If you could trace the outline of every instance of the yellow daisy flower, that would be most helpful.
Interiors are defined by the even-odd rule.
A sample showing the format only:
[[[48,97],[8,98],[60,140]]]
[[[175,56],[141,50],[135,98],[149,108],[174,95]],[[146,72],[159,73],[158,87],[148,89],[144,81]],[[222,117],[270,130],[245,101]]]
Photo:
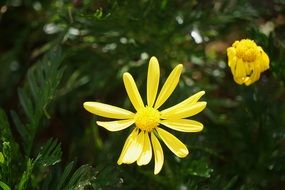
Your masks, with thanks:
[[[239,84],[244,84],[248,86],[256,81],[260,79],[260,74],[266,70],[269,69],[269,58],[267,55],[260,46],[257,46],[255,42],[252,40],[247,39],[243,39],[240,41],[235,41],[232,46],[227,49],[228,60],[228,64],[231,69],[235,82]]]
[[[173,70],[167,79],[160,92],[157,97],[159,82],[160,72],[158,60],[154,57],[152,57],[149,62],[147,81],[147,105],[145,106],[132,76],[128,73],[123,73],[123,81],[130,100],[136,111],[136,113],[117,107],[110,105],[97,102],[85,102],[83,105],[86,110],[96,115],[113,119],[116,119],[113,121],[97,121],[97,124],[110,131],[117,131],[125,129],[135,123],[135,127],[127,139],[117,162],[119,165],[124,163],[129,164],[136,162],[139,166],[148,164],[152,157],[152,151],[153,149],[155,163],[154,174],[158,174],[162,168],[164,160],[164,154],[158,138],[163,141],[170,150],[177,156],[182,158],[188,155],[188,149],[182,142],[170,133],[158,126],[161,125],[160,124],[175,130],[185,132],[200,132],[203,128],[203,124],[199,122],[192,120],[186,118],[194,115],[202,111],[206,106],[206,102],[197,102],[205,92],[201,91],[190,97],[178,104],[167,109],[159,111],[159,109],[172,93],[177,85],[183,68],[182,64],[177,65]]]

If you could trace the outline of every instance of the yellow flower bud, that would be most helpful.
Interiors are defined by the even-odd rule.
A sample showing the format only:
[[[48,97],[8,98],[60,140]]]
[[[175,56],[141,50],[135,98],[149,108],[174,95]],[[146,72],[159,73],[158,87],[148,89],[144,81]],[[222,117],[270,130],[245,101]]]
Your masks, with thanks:
[[[260,74],[266,70],[269,69],[269,58],[267,54],[265,53],[261,47],[256,45],[256,43],[252,40],[247,39],[243,39],[240,41],[235,41],[232,46],[232,47],[227,48],[228,62],[228,64],[231,69],[235,82],[239,84],[244,84],[248,86],[256,81],[260,79]]]

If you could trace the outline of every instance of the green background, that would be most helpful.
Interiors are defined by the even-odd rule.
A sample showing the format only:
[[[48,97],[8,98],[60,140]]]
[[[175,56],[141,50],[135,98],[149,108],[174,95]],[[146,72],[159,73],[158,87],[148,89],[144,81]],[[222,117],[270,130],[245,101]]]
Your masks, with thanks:
[[[285,189],[285,2],[281,0],[239,0],[200,0],[177,0],[173,1],[165,0],[158,1],[152,0],[105,0],[92,1],[88,0],[1,0],[0,5],[0,171],[0,188],[5,190],[14,189],[176,189],[184,190],[207,189],[227,190],[236,189],[248,190],[269,189]],[[176,103],[201,90],[207,91],[202,100],[207,102],[206,110],[191,118],[204,123],[204,131],[197,133],[184,133],[168,130],[186,144],[191,153],[184,159],[176,158],[162,142],[165,155],[165,161],[162,171],[157,175],[153,174],[154,160],[147,166],[140,167],[135,164],[117,166],[116,162],[124,143],[130,131],[110,132],[96,125],[96,120],[101,119],[84,110],[82,104],[86,101],[98,101],[133,110],[123,85],[122,74],[127,71],[131,73],[135,79],[142,96],[146,98],[146,79],[148,62],[151,56],[156,56],[160,62],[161,74],[160,85],[164,82],[174,66],[180,63],[184,64],[184,70],[178,86],[170,98],[163,106],[165,108]],[[234,41],[249,37],[263,48],[270,58],[270,69],[263,73],[260,80],[248,87],[239,85],[234,82],[227,63],[226,50]]]

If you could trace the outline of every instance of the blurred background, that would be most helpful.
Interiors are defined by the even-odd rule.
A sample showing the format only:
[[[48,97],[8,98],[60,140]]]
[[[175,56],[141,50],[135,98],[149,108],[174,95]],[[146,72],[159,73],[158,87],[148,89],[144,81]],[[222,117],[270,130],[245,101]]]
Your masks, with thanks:
[[[285,4],[284,0],[199,0],[177,0],[173,1],[165,0],[119,0],[1,0],[0,5],[0,141],[0,185],[4,190],[15,189],[176,189],[184,190],[207,189],[229,190],[234,189],[250,190],[267,189],[285,189]],[[146,97],[146,81],[148,62],[151,56],[156,56],[161,64],[161,85],[176,64],[183,63],[184,69],[179,85],[163,107],[173,105],[193,94],[201,90],[207,91],[202,100],[208,102],[205,110],[193,118],[204,124],[204,130],[199,133],[191,133],[171,132],[185,143],[191,154],[182,160],[171,153],[166,146],[162,144],[165,155],[165,163],[159,176],[153,174],[154,160],[147,166],[139,167],[135,164],[117,166],[117,161],[125,140],[130,131],[126,130],[112,133],[96,125],[96,120],[101,118],[84,111],[82,104],[86,101],[98,101],[133,110],[124,88],[122,74],[127,71],[131,73],[135,79],[142,97]],[[263,48],[270,58],[270,69],[263,73],[260,80],[250,86],[241,86],[235,83],[227,63],[226,50],[234,41],[245,38],[252,39]]]

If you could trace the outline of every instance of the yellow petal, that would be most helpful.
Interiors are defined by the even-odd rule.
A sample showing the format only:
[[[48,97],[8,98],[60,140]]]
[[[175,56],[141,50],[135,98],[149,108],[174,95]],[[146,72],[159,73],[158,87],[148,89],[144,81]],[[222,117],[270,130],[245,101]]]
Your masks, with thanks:
[[[251,82],[251,81],[250,77],[245,77],[244,79],[243,77],[243,82],[241,82],[246,84]]]
[[[269,69],[269,58],[266,53],[262,52],[260,59],[260,63],[259,63],[261,66],[261,72],[265,71],[265,70]]]
[[[203,128],[203,124],[197,121],[186,119],[175,119],[171,120],[163,120],[159,123],[174,130],[185,132],[198,132],[202,130]]]
[[[157,174],[161,171],[164,161],[164,156],[162,148],[158,140],[152,132],[151,135],[151,141],[153,146],[153,150],[155,159],[155,165],[154,172],[155,176]]]
[[[118,119],[130,119],[134,117],[134,113],[131,112],[127,110],[121,108],[106,104],[97,102],[85,102],[83,105],[86,110],[96,115],[109,118]]]
[[[98,121],[96,122],[97,124],[98,125],[105,128],[106,129],[110,131],[119,131],[124,129],[130,126],[134,123],[134,120],[132,119],[127,119],[129,120],[125,120],[109,121],[108,122]]]
[[[258,49],[260,53],[259,61],[259,65],[261,65],[261,70],[262,68],[261,72],[262,72],[268,69],[269,67],[269,63],[270,61],[268,56],[259,45],[258,48]]]
[[[264,52],[263,51],[262,56],[263,60],[265,64],[267,70],[269,67],[269,63],[270,61],[268,55]]]
[[[158,128],[156,129],[161,138],[170,150],[177,156],[181,158],[185,157],[187,156],[189,152],[187,148],[180,140],[170,133],[160,128]]]
[[[175,112],[181,110],[181,109],[185,109],[186,107],[190,106],[198,101],[201,97],[202,96],[205,94],[205,91],[201,91],[191,96],[185,100],[180,103],[176,105],[166,109],[162,111],[161,110],[161,114],[167,114],[171,112]]]
[[[236,51],[234,47],[229,47],[231,48],[227,48],[228,61],[228,65],[230,68],[233,75],[235,73],[236,63],[237,65],[237,60]]]
[[[131,143],[130,144],[126,150],[124,157],[122,158],[122,162],[128,164],[130,164],[136,161],[139,157],[140,156],[143,149],[144,139],[144,132],[140,132],[137,136],[133,136],[131,139]]]
[[[137,87],[133,78],[129,73],[124,73],[123,75],[123,79],[126,90],[130,100],[134,107],[137,111],[141,108],[145,107],[144,106],[143,102]]]
[[[167,79],[161,90],[159,94],[156,102],[154,108],[157,109],[165,102],[174,90],[177,85],[179,81],[180,76],[183,68],[183,65],[182,64],[178,64],[173,70]]]
[[[235,56],[232,61],[230,62],[232,62],[230,67],[232,75],[233,74],[234,75],[237,63],[237,59]]]
[[[254,82],[250,79],[246,81],[245,84],[247,86],[251,85],[251,84]]]
[[[246,62],[245,65],[246,74],[247,76],[251,74],[252,70],[250,65],[252,65],[248,62]]]
[[[231,68],[235,62],[233,61],[236,55],[236,51],[235,48],[231,47],[229,48],[227,48],[228,62],[228,64]]]
[[[160,71],[158,61],[156,58],[157,57],[151,57],[151,58],[149,62],[148,72],[147,85],[147,100],[148,106],[152,107],[156,98],[158,88],[159,84]]]
[[[255,69],[249,78],[249,80],[244,83],[248,86],[257,81],[258,79],[259,81],[260,76],[260,72],[256,70]]]
[[[138,130],[135,128],[128,137],[125,142],[122,150],[118,160],[117,163],[119,165],[121,165],[123,163],[123,159],[125,156],[126,152],[129,148],[130,144],[131,146],[132,141],[134,138],[134,137],[136,138],[138,134]]]
[[[245,64],[242,59],[238,59],[237,62],[236,66],[235,73],[234,72],[235,77],[239,78],[242,77],[246,77],[246,69],[244,65],[245,65]]]
[[[235,82],[241,85],[242,84],[243,84],[246,79],[247,78],[241,77],[234,77],[236,76],[233,77]]]
[[[147,165],[150,161],[152,157],[152,150],[150,141],[148,133],[146,132],[144,135],[144,143],[142,152],[140,156],[137,161],[137,163],[139,166],[143,165]]]
[[[186,118],[195,115],[200,112],[205,108],[207,103],[203,101],[199,102],[197,102],[188,106],[188,107],[181,108],[180,110],[176,110],[172,112],[165,113],[161,113],[161,119],[177,119]]]

